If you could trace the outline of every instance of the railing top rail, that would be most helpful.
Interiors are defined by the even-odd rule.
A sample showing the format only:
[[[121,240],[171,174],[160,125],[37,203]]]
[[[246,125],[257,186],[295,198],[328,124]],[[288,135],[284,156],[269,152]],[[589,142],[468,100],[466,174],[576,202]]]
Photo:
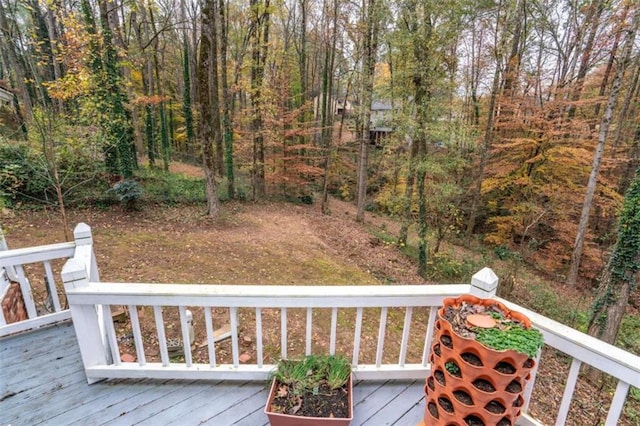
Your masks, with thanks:
[[[594,337],[578,331],[558,322],[503,299],[496,298],[511,309],[518,311],[529,317],[535,327],[541,330],[544,336],[545,344],[555,348],[600,370],[636,387],[640,387],[640,357],[602,341]]]
[[[470,292],[470,284],[434,285],[406,285],[384,286],[369,285],[357,286],[308,286],[256,285],[211,285],[177,284],[114,283],[99,282],[76,288],[67,288],[67,295],[71,304],[123,304],[189,306],[266,307],[356,307],[379,306],[438,306],[445,297],[455,297]]]
[[[15,249],[5,250],[0,250],[0,267],[10,266],[24,264],[39,262],[61,258],[72,257],[76,246],[75,242],[66,242],[62,243]]]

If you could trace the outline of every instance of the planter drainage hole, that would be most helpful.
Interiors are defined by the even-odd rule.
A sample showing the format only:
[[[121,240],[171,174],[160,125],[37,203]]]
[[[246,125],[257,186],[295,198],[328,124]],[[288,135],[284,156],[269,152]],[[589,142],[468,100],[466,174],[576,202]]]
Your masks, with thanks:
[[[523,400],[522,396],[518,396],[518,398],[513,402],[512,406],[516,408],[522,407],[524,404],[524,398]]]
[[[478,356],[474,354],[469,352],[465,352],[460,355],[463,360],[469,364],[475,366],[483,366],[483,364],[481,360]]]
[[[473,400],[471,396],[466,392],[461,390],[457,390],[453,392],[454,397],[463,404],[467,405],[468,406],[472,406],[473,404]]]
[[[428,410],[432,417],[436,418],[434,419],[439,419],[439,415],[437,407],[435,403],[431,401],[428,404]]]
[[[530,358],[528,359],[527,359],[523,365],[524,368],[532,368],[535,366],[535,362],[534,359]]]
[[[446,385],[444,373],[440,370],[436,370],[434,373],[435,378],[438,382],[440,385],[444,386]]]
[[[441,351],[440,344],[438,343],[436,344],[435,344],[433,348],[433,352],[439,357],[441,356]]]
[[[451,337],[447,335],[442,335],[440,339],[442,344],[446,347],[450,349],[453,349],[453,345]]]
[[[493,400],[486,404],[484,408],[491,413],[496,414],[501,414],[505,412],[506,411],[506,407],[498,401],[497,400]]]
[[[517,371],[516,370],[515,366],[508,362],[504,361],[500,361],[495,365],[494,370],[495,370],[503,374],[513,374]]]
[[[503,417],[497,424],[496,426],[512,426],[512,422],[506,417]]]
[[[430,390],[434,391],[435,389],[435,383],[433,377],[429,377],[427,381],[427,384]]]
[[[475,380],[472,384],[473,384],[473,386],[482,391],[491,393],[496,391],[496,389],[493,385],[492,383],[487,380],[480,378]]]
[[[470,415],[464,418],[464,420],[466,425],[471,426],[485,426],[485,424],[483,420],[479,417],[474,415]]]
[[[442,396],[438,398],[438,405],[447,412],[450,413],[454,413],[453,405],[449,399]]]
[[[507,392],[516,394],[521,392],[522,391],[522,387],[520,383],[516,380],[512,380],[506,388]]]

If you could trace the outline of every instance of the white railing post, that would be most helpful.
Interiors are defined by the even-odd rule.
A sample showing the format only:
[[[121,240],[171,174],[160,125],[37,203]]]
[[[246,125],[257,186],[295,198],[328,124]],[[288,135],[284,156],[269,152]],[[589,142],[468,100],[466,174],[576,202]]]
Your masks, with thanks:
[[[471,294],[483,298],[490,298],[495,296],[496,294],[499,279],[491,268],[485,267],[473,275],[471,282]]]
[[[99,275],[95,255],[93,249],[93,242],[91,229],[89,225],[81,222],[77,224],[74,230],[74,238],[76,246],[76,255],[80,253],[86,263],[86,267],[89,275],[87,279],[91,282],[99,282]]]
[[[69,305],[79,347],[85,370],[90,367],[103,365],[107,365],[107,348],[103,342],[100,320],[94,305],[76,305],[69,301]],[[74,257],[68,260],[63,267],[61,274],[67,296],[75,289],[85,287],[89,284],[86,266],[82,260]],[[87,378],[89,384],[96,382],[97,379]]]
[[[18,281],[17,274],[14,267],[12,266],[8,266],[4,268],[0,268],[5,270],[8,279],[14,281]],[[0,250],[4,251],[8,250],[8,245],[6,241],[2,227],[0,227]],[[1,272],[0,275],[2,275]]]

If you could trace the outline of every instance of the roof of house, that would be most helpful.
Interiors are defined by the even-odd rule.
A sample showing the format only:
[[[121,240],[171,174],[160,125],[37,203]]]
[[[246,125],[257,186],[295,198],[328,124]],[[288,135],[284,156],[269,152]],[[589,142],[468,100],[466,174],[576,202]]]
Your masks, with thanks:
[[[390,102],[382,101],[373,101],[372,104],[371,109],[374,111],[385,111],[390,110],[392,109],[391,104]]]

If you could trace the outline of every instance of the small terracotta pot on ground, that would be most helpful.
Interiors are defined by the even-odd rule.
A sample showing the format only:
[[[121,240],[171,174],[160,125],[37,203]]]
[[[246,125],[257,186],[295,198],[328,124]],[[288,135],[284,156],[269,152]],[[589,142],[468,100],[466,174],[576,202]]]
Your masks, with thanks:
[[[491,314],[498,317],[501,324],[517,324],[520,329],[531,329],[531,323],[527,317],[520,313],[512,311],[493,299],[481,299],[471,295],[464,295],[455,299],[445,299],[438,313],[430,356],[431,374],[425,384],[426,402],[424,424],[432,426],[442,425],[499,426],[514,425],[524,403],[523,392],[536,361],[530,355],[512,350],[492,350],[476,340],[476,331],[483,327],[492,328]],[[477,312],[486,318],[469,318]]]

